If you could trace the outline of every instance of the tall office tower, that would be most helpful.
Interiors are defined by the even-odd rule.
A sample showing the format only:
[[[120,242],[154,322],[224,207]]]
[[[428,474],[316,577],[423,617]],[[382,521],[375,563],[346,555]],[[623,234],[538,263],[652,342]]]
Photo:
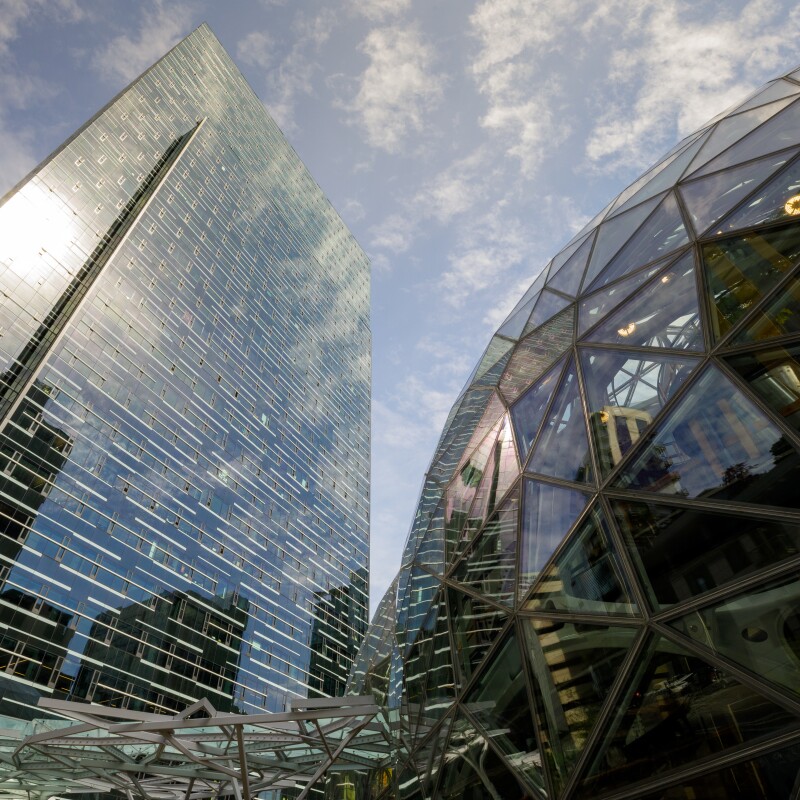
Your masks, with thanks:
[[[203,25],[112,101],[7,196],[0,210],[0,728],[44,714],[34,707],[41,695],[156,711],[173,711],[204,695],[220,710],[283,710],[289,697],[339,692],[365,628],[367,616],[370,352],[368,260],[211,32]]]
[[[380,606],[355,665],[349,691],[371,692],[388,707],[398,732],[396,787],[380,772],[351,779],[387,787],[376,799],[532,798],[569,800],[797,800],[800,789],[800,174],[800,69],[773,82],[686,139],[617,197],[547,264],[495,335],[453,407],[428,471],[397,579]]]

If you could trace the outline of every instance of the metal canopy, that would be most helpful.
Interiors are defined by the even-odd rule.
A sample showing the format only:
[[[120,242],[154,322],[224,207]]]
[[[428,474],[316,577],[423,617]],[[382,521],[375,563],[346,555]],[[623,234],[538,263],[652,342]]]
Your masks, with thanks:
[[[371,695],[296,701],[290,713],[243,715],[219,714],[207,700],[200,700],[175,716],[143,713],[76,702],[42,699],[39,706],[64,717],[64,721],[38,720],[23,731],[0,730],[0,797],[45,800],[53,796],[117,790],[132,800],[194,800],[227,795],[246,800],[265,790],[290,787],[302,788],[300,800],[321,777],[332,771],[377,768],[391,754],[391,736]]]

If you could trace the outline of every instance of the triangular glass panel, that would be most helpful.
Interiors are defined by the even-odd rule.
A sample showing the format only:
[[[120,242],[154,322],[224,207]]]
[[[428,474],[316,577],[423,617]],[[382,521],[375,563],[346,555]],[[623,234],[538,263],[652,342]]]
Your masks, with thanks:
[[[504,428],[507,417],[503,417],[461,467],[445,494],[445,532],[448,554],[460,551],[466,543],[461,534],[468,520],[469,512],[482,481],[489,460],[495,448],[499,433]]]
[[[458,465],[459,470],[470,456],[474,450],[497,422],[505,411],[505,407],[502,401],[496,393],[493,393],[484,413],[474,431]]]
[[[571,301],[544,289],[538,300],[529,320],[524,329],[523,335],[527,335],[538,328],[567,306]]]
[[[455,681],[453,660],[450,643],[449,622],[445,600],[442,596],[438,605],[435,631],[432,641],[431,652],[425,679],[425,687],[424,702],[417,731],[417,739],[426,736],[433,726],[451,707],[455,698]]]
[[[778,79],[766,85],[759,90],[749,99],[736,109],[737,113],[800,93],[800,86],[785,80]]]
[[[770,223],[797,220],[800,210],[800,160],[796,159],[765,185],[761,188],[740,207],[727,216],[717,227],[716,233],[726,233],[737,230],[756,227]]]
[[[524,607],[529,610],[569,612],[579,614],[631,616],[637,614],[637,608],[621,561],[611,538],[605,515],[600,506],[595,506],[585,520],[572,535],[547,569],[540,575]]]
[[[723,336],[763,298],[765,294],[782,280],[800,259],[800,224],[792,224],[785,227],[740,235],[709,243],[702,247],[702,254],[708,291],[712,300],[711,315],[713,332],[717,338]]]
[[[634,291],[668,263],[675,256],[669,256],[642,270],[582,299],[579,304],[578,337],[582,336],[588,330],[596,324],[634,292]]]
[[[525,673],[517,637],[511,632],[482,672],[477,681],[464,699],[463,704],[477,722],[481,732],[490,739],[506,757],[508,761],[519,769],[532,787],[544,793],[544,776],[535,736],[532,735],[532,718],[527,693]]]
[[[584,414],[578,383],[578,378],[574,363],[570,362],[547,417],[542,427],[540,436],[534,448],[527,469],[528,471],[572,481],[590,483],[594,481],[594,477]]]
[[[732,339],[731,344],[737,345],[764,341],[781,336],[796,335],[800,332],[800,278],[793,277],[773,300],[753,313],[753,317],[746,327]]]
[[[440,772],[442,755],[447,743],[453,719],[452,714],[445,718],[436,730],[432,732],[428,738],[414,753],[414,761],[419,774],[419,782],[424,798],[432,800],[433,794]]]
[[[524,484],[523,508],[521,522],[519,593],[521,597],[536,579],[544,566],[563,540],[585,507],[589,499],[589,495],[576,490],[537,481],[525,479]]]
[[[679,189],[696,232],[701,234],[713,225],[766,178],[784,165],[798,151],[785,151],[781,154],[773,155],[683,184]]]
[[[516,552],[519,502],[516,488],[489,521],[474,545],[458,564],[452,574],[451,579],[467,586],[474,591],[499,603],[513,606],[516,580]]]
[[[531,314],[536,301],[546,279],[547,267],[545,267],[537,277],[498,330],[496,334],[517,340],[519,338]]]
[[[587,223],[583,227],[568,243],[564,249],[566,249],[576,242],[582,239],[587,234],[591,232],[595,232],[597,228],[610,210],[614,204],[615,200],[611,200],[606,206]]]
[[[691,168],[692,173],[701,174],[706,174],[711,171],[708,167],[697,172],[703,165],[707,165],[721,153],[725,152],[723,157],[729,155],[731,146],[748,135],[756,128],[785,108],[790,103],[792,98],[785,98],[734,116],[727,117],[718,124],[697,157]],[[739,163],[749,159],[742,158],[728,162],[725,166]],[[779,145],[770,149],[775,152],[785,145]]]
[[[726,361],[767,405],[790,426],[800,432],[800,344],[793,344],[729,356]]]
[[[777,426],[716,367],[709,366],[660,423],[641,441],[645,444],[614,483],[620,487],[690,497],[703,497],[780,506],[797,507],[800,502],[796,488],[796,471],[800,466],[798,454]]]
[[[481,798],[507,798],[526,797],[529,788],[515,776],[498,756],[489,739],[478,732],[474,723],[462,712],[454,721],[448,747],[442,759],[442,769],[439,783],[433,794],[439,800],[477,800]]]
[[[692,176],[697,177],[746,162],[797,145],[800,141],[800,104],[791,97],[732,118],[737,120],[748,115],[766,111],[772,112],[776,107],[780,111],[747,136],[708,163]]]
[[[583,283],[584,288],[591,285],[595,278],[638,229],[659,203],[661,197],[655,197],[603,223],[598,230],[597,237]]]
[[[521,340],[517,346],[499,383],[499,388],[509,403],[514,402],[522,391],[535,380],[563,354],[573,341],[574,314],[574,306],[572,306],[545,324],[541,329]]]
[[[553,272],[548,282],[549,287],[571,296],[577,295],[586,265],[594,240],[594,235],[590,234],[585,240],[580,247],[563,265],[557,272]],[[554,258],[554,267],[556,262]]]
[[[656,347],[680,350],[699,351],[703,349],[703,341],[696,284],[693,252],[690,250],[641,289],[626,304],[610,315],[586,337],[586,341],[644,347]]]
[[[639,576],[655,607],[662,609],[683,602],[794,558],[800,553],[800,523],[769,517],[745,515],[627,500],[613,499],[610,506]]]
[[[683,151],[678,154],[645,184],[639,191],[620,207],[620,211],[626,210],[632,206],[671,188],[676,183],[687,168],[705,140],[705,137],[700,137]]]
[[[633,673],[625,683],[626,690],[607,732],[600,738],[598,747],[577,797],[592,798],[651,779],[654,773],[665,774],[771,734],[775,735],[797,726],[797,718],[784,709],[690,651],[664,637],[656,637],[642,655]]]
[[[459,667],[461,686],[467,683],[489,649],[495,641],[508,620],[508,612],[487,601],[465,593],[450,586],[448,592],[451,626],[456,661]]]
[[[765,680],[787,691],[797,699],[800,695],[800,685],[797,674],[797,664],[800,657],[800,607],[797,602],[800,591],[800,580],[795,569],[790,575],[703,607],[669,623],[673,628],[702,646],[744,668],[761,680]]]
[[[694,798],[705,800],[797,800],[798,772],[797,766],[800,762],[800,745],[794,744],[789,747],[769,751],[755,758],[737,762],[733,765],[707,773],[682,778],[666,789],[662,786],[652,793],[648,791],[638,796],[638,800],[685,800]]]
[[[700,360],[682,356],[650,355],[634,352],[581,348],[580,352],[590,424],[601,472],[606,475],[620,462],[625,454],[641,437],[656,415],[683,383]]]
[[[467,383],[470,386],[476,383],[480,385],[493,385],[497,380],[486,380],[487,373],[490,375],[495,372],[498,363],[505,365],[505,358],[514,346],[514,342],[495,335],[490,342],[478,365]]]
[[[520,460],[524,463],[539,429],[563,368],[565,358],[556,364],[523,395],[511,408],[511,415],[519,449]]]
[[[488,460],[462,535],[462,541],[470,541],[475,533],[482,527],[484,521],[491,515],[509,487],[520,473],[509,420],[506,416]]]
[[[561,792],[584,747],[638,632],[639,628],[566,622],[562,620],[524,619],[520,620],[524,628],[534,689],[536,719],[543,750],[557,794]]]
[[[610,283],[649,263],[661,258],[673,252],[688,242],[689,238],[674,192],[670,192],[658,208],[637,231],[614,259],[608,265],[592,284],[591,289],[597,289]]]

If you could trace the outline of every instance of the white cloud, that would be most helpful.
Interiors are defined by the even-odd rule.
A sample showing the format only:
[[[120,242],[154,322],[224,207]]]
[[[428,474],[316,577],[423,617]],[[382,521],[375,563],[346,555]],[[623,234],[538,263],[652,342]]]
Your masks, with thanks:
[[[379,224],[371,229],[371,247],[378,249],[389,250],[396,254],[407,251],[412,244],[415,225],[413,220],[408,217],[393,213]]]
[[[351,0],[350,8],[356,13],[374,21],[381,20],[401,14],[409,9],[411,5],[411,0]]]
[[[697,20],[697,6],[678,0],[649,5],[622,33],[623,46],[613,54],[608,80],[618,88],[616,102],[610,103],[591,133],[585,149],[590,162],[606,170],[613,169],[622,164],[642,166],[650,162],[676,139],[684,136],[742,97],[774,73],[788,67],[796,52],[796,43],[800,30],[800,11],[796,7],[789,13],[778,5],[764,0],[750,0],[739,12],[716,8],[707,20]],[[631,17],[638,4],[631,0],[628,4]]]
[[[441,100],[445,78],[434,71],[434,50],[422,38],[417,28],[393,26],[371,30],[359,48],[369,58],[369,64],[361,76],[357,93],[348,109],[355,113],[355,121],[362,127],[366,140],[371,146],[393,153],[399,152],[409,134],[424,130],[426,116]]]
[[[259,67],[263,69],[270,69],[274,63],[274,50],[275,46],[273,38],[265,32],[256,30],[249,33],[237,44],[237,56],[241,62]]]
[[[487,182],[491,180],[492,174],[490,165],[491,155],[486,148],[480,148],[466,157],[455,161],[425,184],[413,199],[412,204],[423,216],[431,216],[443,224],[449,223],[452,219],[474,207],[478,202],[487,196]]]
[[[164,0],[155,1],[142,7],[139,28],[131,34],[124,34],[114,37],[98,50],[92,59],[92,67],[101,74],[116,80],[129,81],[136,77],[175,45],[181,38],[189,33],[192,15],[188,7],[179,3],[168,3]]]

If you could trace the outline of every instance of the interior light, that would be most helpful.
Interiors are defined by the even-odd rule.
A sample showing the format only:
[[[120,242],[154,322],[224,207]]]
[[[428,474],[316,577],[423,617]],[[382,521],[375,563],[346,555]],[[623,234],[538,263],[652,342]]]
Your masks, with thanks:
[[[789,215],[796,215],[800,214],[800,194],[791,197],[787,200],[784,206],[784,211]]]
[[[630,322],[627,326],[620,328],[617,332],[620,336],[625,337],[629,336],[636,330],[636,326],[635,322]]]

